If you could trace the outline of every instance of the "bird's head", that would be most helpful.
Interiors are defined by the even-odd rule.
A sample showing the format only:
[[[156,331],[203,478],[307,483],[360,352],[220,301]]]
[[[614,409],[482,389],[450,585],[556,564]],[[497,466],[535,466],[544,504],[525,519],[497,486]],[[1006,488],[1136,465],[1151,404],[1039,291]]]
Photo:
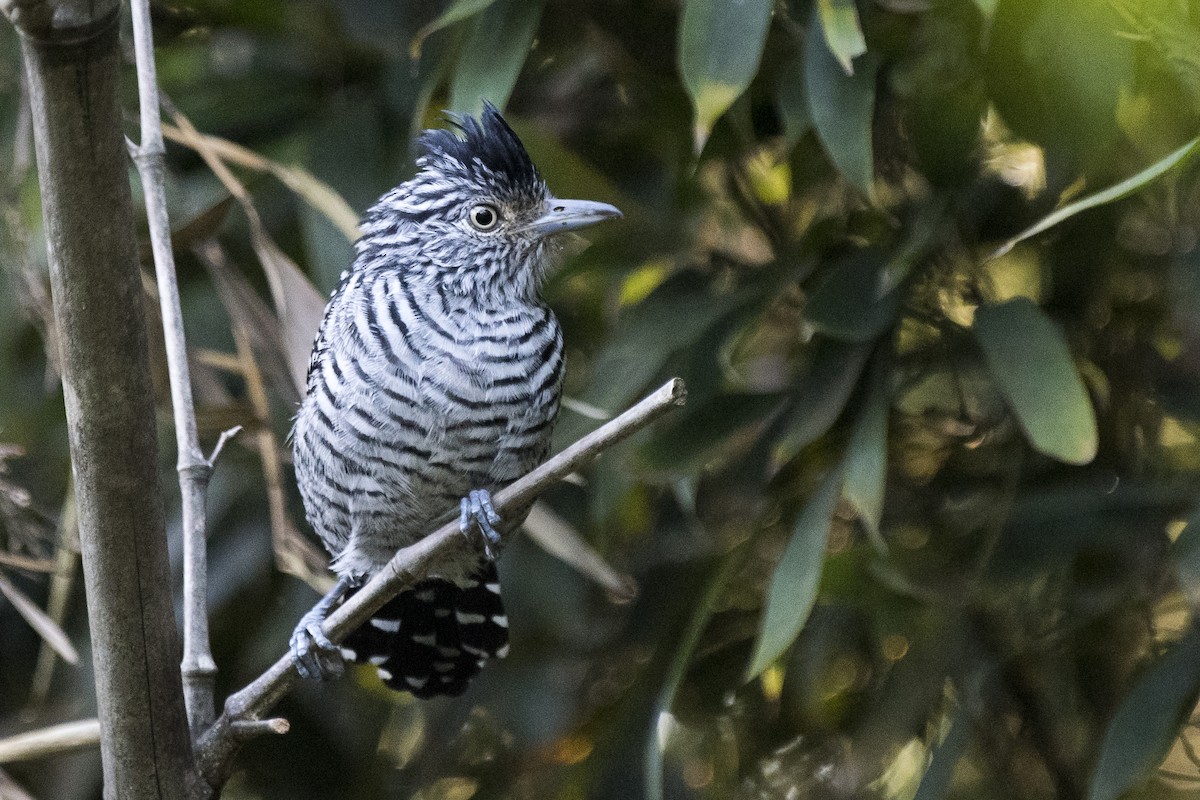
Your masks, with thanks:
[[[534,293],[559,250],[557,236],[622,214],[613,206],[595,201],[558,199],[552,195],[518,137],[493,105],[487,102],[481,117],[451,117],[454,130],[426,130],[419,138],[418,174],[388,193],[366,214],[359,246],[360,256],[397,250],[407,269],[464,292]]]

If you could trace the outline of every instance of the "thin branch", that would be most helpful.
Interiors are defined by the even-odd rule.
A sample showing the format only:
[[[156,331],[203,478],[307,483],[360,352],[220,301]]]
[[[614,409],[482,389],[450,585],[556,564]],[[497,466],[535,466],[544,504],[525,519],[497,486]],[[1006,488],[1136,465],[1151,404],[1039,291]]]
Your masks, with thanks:
[[[615,419],[586,436],[509,486],[494,494],[494,505],[499,513],[531,503],[544,489],[592,460],[604,450],[638,431],[685,401],[686,391],[682,380],[672,379],[651,395]],[[469,545],[460,532],[456,519],[448,522],[416,543],[397,552],[390,562],[373,577],[364,588],[348,600],[327,619],[324,630],[334,642],[339,641],[362,624],[388,600],[424,577],[443,559]],[[197,756],[202,772],[211,785],[220,786],[231,769],[231,762],[242,739],[234,730],[238,722],[260,719],[299,680],[290,655],[286,653],[256,680],[226,700],[224,712],[198,742]]]
[[[59,755],[66,752],[95,747],[99,744],[101,731],[99,721],[93,718],[56,725],[0,739],[0,764],[36,759],[43,757]]]
[[[0,551],[0,565],[37,573],[53,573],[56,568],[56,562],[50,559],[34,558],[13,553]]]
[[[183,560],[183,656],[181,666],[188,721],[193,738],[209,726],[214,716],[215,664],[211,655],[206,605],[207,584],[206,561],[206,493],[213,466],[200,449],[164,185],[164,162],[165,156],[148,0],[135,0],[131,3],[141,125],[141,142],[134,155],[142,181],[160,301],[178,452],[177,466],[182,502]]]
[[[243,429],[243,425],[235,425],[221,433],[213,450],[206,460],[210,470],[214,468],[217,461],[226,444]]]

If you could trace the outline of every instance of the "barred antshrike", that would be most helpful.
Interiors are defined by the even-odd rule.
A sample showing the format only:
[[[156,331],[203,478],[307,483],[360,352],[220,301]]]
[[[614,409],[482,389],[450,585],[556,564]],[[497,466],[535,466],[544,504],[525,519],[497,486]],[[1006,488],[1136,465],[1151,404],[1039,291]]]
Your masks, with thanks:
[[[521,524],[528,509],[499,518],[489,494],[524,474],[545,458],[559,405],[563,366],[562,334],[554,315],[538,298],[539,287],[562,248],[556,235],[620,215],[613,205],[553,198],[519,139],[490,103],[479,118],[452,119],[457,132],[428,130],[419,139],[418,175],[384,195],[365,215],[354,263],[330,299],[312,354],[305,397],[293,433],[296,472],[308,519],[332,555],[338,585],[299,622],[291,641],[293,658],[302,676],[324,678],[342,672],[342,658],[373,663],[388,686],[424,697],[461,694],[488,658],[507,654],[508,629],[493,558],[501,537]],[[457,513],[463,533],[482,535],[484,555],[472,551],[390,601],[337,649],[320,629],[326,614],[396,553]]]

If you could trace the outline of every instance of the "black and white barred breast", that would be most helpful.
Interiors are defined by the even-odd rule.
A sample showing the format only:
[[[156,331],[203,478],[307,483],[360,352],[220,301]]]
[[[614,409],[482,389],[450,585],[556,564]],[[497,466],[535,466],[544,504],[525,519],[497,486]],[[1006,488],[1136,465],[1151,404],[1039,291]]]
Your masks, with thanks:
[[[366,579],[396,553],[459,512],[459,499],[474,489],[498,490],[544,460],[558,408],[563,369],[562,334],[553,313],[541,303],[517,300],[484,308],[475,297],[455,295],[396,264],[386,263],[349,272],[329,304],[309,373],[308,392],[297,417],[293,436],[296,473],[309,521],[333,556],[334,571]],[[443,573],[398,597],[346,643],[347,654],[375,662],[385,680],[423,696],[431,691],[428,680],[453,679],[442,694],[463,689],[484,658],[505,653],[508,634],[493,565],[473,559],[445,565]],[[417,638],[380,636],[405,624]],[[509,513],[501,530],[513,530],[523,519]],[[423,672],[431,664],[443,665],[444,672],[431,677]],[[453,626],[459,616],[479,629],[472,638],[466,624]],[[394,642],[395,653],[378,648]]]
[[[496,490],[530,470],[545,458],[558,408],[563,366],[561,330],[552,312],[540,303],[515,301],[493,308],[482,307],[471,297],[457,297],[399,269],[386,267],[357,270],[348,275],[330,303],[310,370],[308,392],[295,423],[294,448],[297,476],[310,522],[334,556],[336,572],[368,577],[395,553],[458,512],[458,500],[473,489]],[[460,581],[466,568],[459,565],[444,577]]]

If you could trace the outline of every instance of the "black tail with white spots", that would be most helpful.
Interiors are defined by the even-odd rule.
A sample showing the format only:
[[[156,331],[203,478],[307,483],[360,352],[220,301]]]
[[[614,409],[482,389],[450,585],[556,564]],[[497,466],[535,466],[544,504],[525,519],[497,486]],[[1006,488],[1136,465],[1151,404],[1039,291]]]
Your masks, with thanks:
[[[375,664],[384,683],[392,689],[409,692],[420,699],[441,695],[459,696],[490,657],[504,658],[508,650],[508,623],[501,600],[499,582],[494,564],[486,560],[471,577],[471,583],[463,587],[443,579],[427,579],[389,601],[367,623],[347,637],[342,646],[344,656],[354,662]]]

